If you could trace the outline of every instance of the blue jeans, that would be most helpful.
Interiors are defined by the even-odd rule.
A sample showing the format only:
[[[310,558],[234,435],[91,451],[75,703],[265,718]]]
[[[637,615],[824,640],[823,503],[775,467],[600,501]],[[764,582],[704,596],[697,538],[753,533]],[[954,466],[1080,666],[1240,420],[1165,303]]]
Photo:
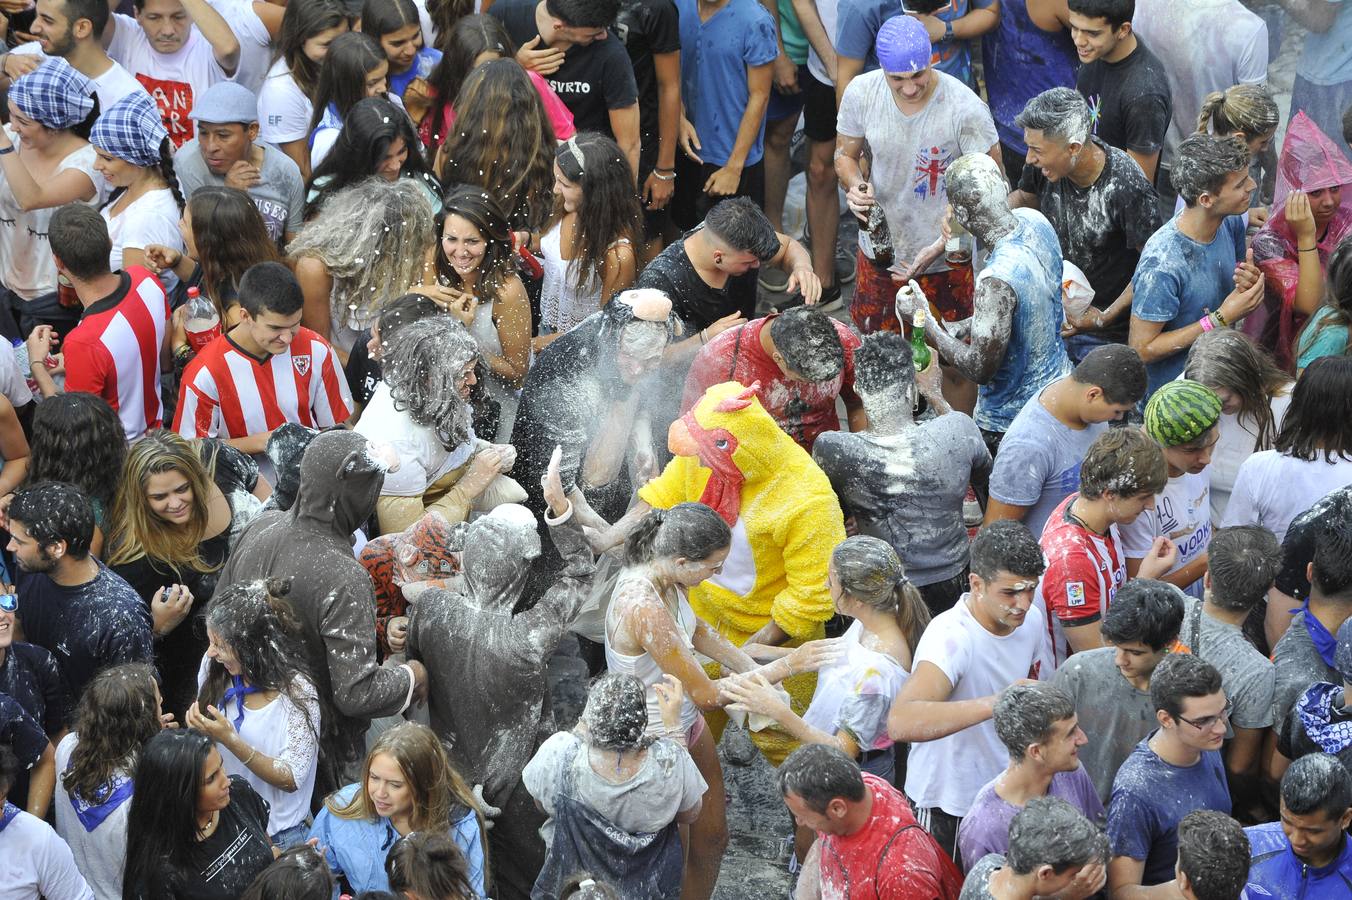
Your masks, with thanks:
[[[1064,339],[1065,346],[1072,363],[1078,365],[1086,355],[1098,347],[1106,345],[1112,342],[1091,334],[1080,333]]]
[[[310,826],[302,822],[302,823],[286,828],[270,836],[273,845],[284,851],[303,844],[306,840],[309,832]]]

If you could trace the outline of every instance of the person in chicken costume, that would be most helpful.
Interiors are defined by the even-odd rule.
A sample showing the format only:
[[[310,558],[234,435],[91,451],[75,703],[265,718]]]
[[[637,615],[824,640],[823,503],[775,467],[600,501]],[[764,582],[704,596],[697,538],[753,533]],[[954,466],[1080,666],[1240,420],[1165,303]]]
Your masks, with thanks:
[[[635,506],[611,529],[610,542],[617,541],[652,508],[669,508],[683,502],[701,502],[715,509],[732,528],[732,548],[719,573],[691,590],[688,598],[696,614],[735,645],[793,646],[823,636],[825,622],[835,613],[826,580],[831,550],[845,538],[841,508],[828,480],[812,459],[774,420],[756,397],[757,387],[730,382],[710,386],[699,401],[670,427],[667,444],[674,456],[662,473],[640,488]],[[777,726],[752,733],[752,739],[771,763],[778,765],[798,744]],[[794,711],[804,712],[815,690],[816,673],[806,673],[785,680]],[[716,741],[728,719],[723,712],[705,713]]]

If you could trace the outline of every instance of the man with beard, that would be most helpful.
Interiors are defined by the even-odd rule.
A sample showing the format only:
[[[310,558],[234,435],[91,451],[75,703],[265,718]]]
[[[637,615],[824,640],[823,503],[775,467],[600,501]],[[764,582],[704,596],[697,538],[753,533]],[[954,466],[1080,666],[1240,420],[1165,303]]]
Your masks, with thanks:
[[[74,68],[91,80],[101,110],[106,110],[129,93],[146,90],[126,69],[107,55],[102,39],[111,13],[105,0],[39,0],[31,31],[37,40],[20,45],[0,59],[1,83],[7,85],[9,81],[37,68],[45,55],[62,57]]]
[[[155,594],[149,612],[133,588],[89,553],[95,522],[90,501],[74,485],[58,482],[43,482],[18,490],[9,505],[7,527],[11,537],[7,548],[17,561],[18,622],[22,640],[43,647],[56,657],[71,696],[78,698],[97,671],[111,665],[134,661],[149,662],[153,659],[152,611],[155,633],[167,633],[188,614],[193,596],[182,586],[165,587]]]

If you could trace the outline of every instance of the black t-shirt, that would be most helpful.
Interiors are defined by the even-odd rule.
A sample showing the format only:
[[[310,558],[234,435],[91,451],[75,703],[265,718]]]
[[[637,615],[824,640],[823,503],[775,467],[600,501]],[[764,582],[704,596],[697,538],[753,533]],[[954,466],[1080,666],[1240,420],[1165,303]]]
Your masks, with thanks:
[[[1076,88],[1089,102],[1095,135],[1111,146],[1144,154],[1154,153],[1162,147],[1172,113],[1171,95],[1163,65],[1138,37],[1138,46],[1128,57],[1114,64],[1100,59],[1080,67]]]
[[[0,665],[0,693],[9,695],[50,735],[55,735],[71,724],[73,719],[73,703],[54,657],[49,651],[29,643],[13,642],[5,653],[5,659]]]
[[[50,651],[56,658],[71,697],[77,702],[94,674],[105,667],[126,662],[152,662],[154,654],[151,617],[147,606],[126,581],[99,562],[97,576],[86,584],[70,587],[58,585],[45,573],[17,572],[18,612],[26,640]]]
[[[696,228],[684,234],[681,239],[667,246],[640,274],[635,288],[654,288],[667,294],[672,301],[674,311],[680,319],[687,335],[696,333],[721,318],[740,309],[738,303],[730,298],[727,288],[713,288],[703,280],[686,253],[684,240],[700,229]]]
[[[370,335],[369,331],[363,331],[354,343],[344,368],[344,376],[354,401],[364,406],[369,401],[382,377],[382,369],[379,363],[370,357],[367,348]]]
[[[1157,194],[1136,163],[1123,152],[1094,137],[1093,141],[1105,151],[1105,166],[1095,182],[1083,189],[1066,176],[1050,183],[1037,166],[1025,166],[1019,184],[1019,190],[1038,196],[1040,208],[1057,233],[1064,259],[1083,270],[1095,292],[1093,307],[1106,310],[1130,283],[1140,257],[1140,249],[1161,225]],[[1095,335],[1114,342],[1126,343],[1130,320],[1130,314],[1126,314]]]
[[[654,56],[679,51],[679,14],[672,0],[623,0],[613,33],[624,45],[632,65],[640,108],[641,168],[651,167],[656,159],[659,139],[659,91]]]
[[[1309,595],[1310,585],[1307,575],[1307,568],[1314,558],[1316,542],[1321,532],[1329,523],[1346,522],[1352,515],[1352,485],[1331,492],[1293,520],[1285,533],[1282,546],[1283,560],[1274,585],[1279,591],[1301,601]]]
[[[196,847],[195,864],[190,868],[178,868],[166,864],[150,874],[149,883],[136,892],[144,900],[235,900],[242,895],[257,876],[274,861],[268,831],[269,804],[240,776],[231,776],[230,803],[220,814],[216,830]]]
[[[563,64],[557,71],[544,78],[572,113],[577,131],[597,131],[614,138],[609,119],[609,110],[629,107],[637,103],[638,93],[633,69],[623,44],[612,35],[586,45],[575,45],[567,48]],[[498,0],[488,12],[500,20],[518,47],[540,35],[534,18],[538,0]]]
[[[30,770],[38,761],[48,745],[48,737],[42,728],[17,700],[0,692],[0,744],[9,744],[20,764],[15,781],[8,791],[8,801],[23,809],[27,809]]]

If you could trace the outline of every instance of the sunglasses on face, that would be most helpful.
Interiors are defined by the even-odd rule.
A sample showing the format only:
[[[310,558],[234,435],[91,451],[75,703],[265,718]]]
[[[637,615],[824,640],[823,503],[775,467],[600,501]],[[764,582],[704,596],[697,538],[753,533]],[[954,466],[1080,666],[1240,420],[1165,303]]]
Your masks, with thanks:
[[[18,607],[18,598],[16,594],[10,593],[0,594],[0,611],[11,613],[16,612]]]

